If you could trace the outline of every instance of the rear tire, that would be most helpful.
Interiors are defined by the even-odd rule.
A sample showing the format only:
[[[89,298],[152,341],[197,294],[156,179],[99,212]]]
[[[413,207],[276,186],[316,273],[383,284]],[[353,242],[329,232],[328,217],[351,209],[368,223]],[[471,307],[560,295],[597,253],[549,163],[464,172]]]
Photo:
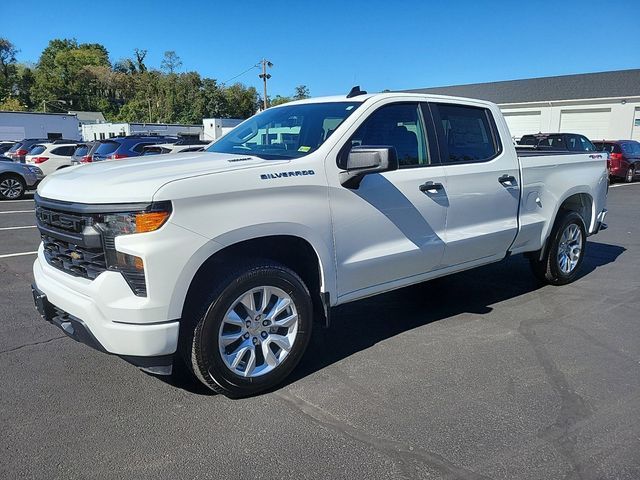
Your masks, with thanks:
[[[0,176],[0,199],[7,200],[16,200],[23,197],[26,189],[26,183],[22,178],[16,175],[7,174]]]
[[[635,171],[633,167],[629,167],[629,168],[627,171],[625,178],[625,182],[628,183],[632,183],[634,180],[635,175]]]
[[[542,260],[538,251],[529,257],[530,263],[534,274],[542,283],[554,285],[563,285],[573,282],[577,277],[584,258],[586,243],[586,232],[583,219],[576,211],[560,211],[550,234]]]
[[[274,387],[285,379],[299,362],[309,342],[312,328],[312,301],[307,287],[296,273],[283,265],[269,260],[258,260],[235,270],[221,277],[205,297],[191,318],[183,318],[181,328],[182,339],[180,349],[185,362],[199,381],[212,390],[233,398],[250,396]]]

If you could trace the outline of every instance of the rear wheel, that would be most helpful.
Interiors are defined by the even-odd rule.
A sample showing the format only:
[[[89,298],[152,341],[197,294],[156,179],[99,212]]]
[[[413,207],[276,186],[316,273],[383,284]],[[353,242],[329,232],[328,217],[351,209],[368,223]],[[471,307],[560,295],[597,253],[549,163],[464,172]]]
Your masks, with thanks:
[[[586,241],[586,233],[582,217],[578,213],[571,211],[566,211],[560,213],[552,230],[545,253],[541,260],[538,254],[532,255],[530,261],[533,271],[537,278],[543,282],[554,285],[561,285],[571,283],[577,278],[584,256]]]
[[[7,200],[14,200],[22,198],[25,192],[26,185],[23,179],[18,176],[14,175],[5,175],[0,177],[0,198]]]
[[[626,174],[625,178],[625,182],[628,183],[629,183],[633,182],[635,174],[635,171],[633,167],[629,167]]]
[[[312,320],[312,303],[308,289],[296,273],[284,266],[274,262],[263,260],[239,269],[228,275],[214,287],[193,319],[183,319],[183,327],[188,329],[181,347],[187,364],[202,383],[213,390],[231,397],[249,396],[273,387],[285,379],[301,359],[311,336]]]

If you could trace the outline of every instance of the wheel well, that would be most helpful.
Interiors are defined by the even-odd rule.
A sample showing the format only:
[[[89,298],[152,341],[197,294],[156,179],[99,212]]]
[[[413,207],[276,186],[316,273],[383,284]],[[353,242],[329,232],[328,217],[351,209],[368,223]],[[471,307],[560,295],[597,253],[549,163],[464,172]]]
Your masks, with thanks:
[[[226,247],[213,255],[202,264],[191,281],[183,307],[183,318],[188,315],[191,311],[207,293],[202,285],[211,285],[228,266],[238,262],[256,259],[267,259],[281,263],[297,273],[305,283],[311,294],[314,310],[315,318],[327,322],[322,296],[320,295],[321,275],[319,258],[312,246],[305,240],[298,237],[286,235],[260,237],[240,242]]]
[[[579,193],[571,196],[564,200],[560,206],[559,211],[573,211],[579,214],[582,218],[585,224],[585,230],[588,231],[591,224],[592,210],[592,200],[591,196],[585,193]]]

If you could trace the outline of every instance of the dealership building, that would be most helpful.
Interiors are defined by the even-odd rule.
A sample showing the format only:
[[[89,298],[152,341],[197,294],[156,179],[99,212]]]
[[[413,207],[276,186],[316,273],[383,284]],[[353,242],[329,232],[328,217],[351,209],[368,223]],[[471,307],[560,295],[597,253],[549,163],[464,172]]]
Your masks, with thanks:
[[[541,132],[562,132],[583,134],[592,140],[611,139],[632,139],[640,141],[640,69],[627,70],[538,78],[409,90],[415,92],[475,98],[491,101],[500,106],[514,139],[519,139],[522,135]]]

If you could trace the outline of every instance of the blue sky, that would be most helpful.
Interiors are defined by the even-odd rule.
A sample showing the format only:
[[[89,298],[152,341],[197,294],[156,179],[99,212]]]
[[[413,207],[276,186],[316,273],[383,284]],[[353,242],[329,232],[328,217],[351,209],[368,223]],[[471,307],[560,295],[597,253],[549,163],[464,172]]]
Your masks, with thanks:
[[[352,85],[359,84],[366,90],[401,89],[633,68],[640,68],[640,0],[584,1],[484,1],[480,0],[432,1],[325,0],[321,1],[171,1],[89,2],[38,0],[3,0],[0,5],[0,16],[3,20],[0,35],[8,38],[20,49],[19,60],[36,62],[41,51],[52,38],[75,38],[80,42],[96,42],[105,45],[113,61],[131,55],[135,47],[149,50],[146,64],[158,68],[164,51],[175,50],[183,61],[182,70],[194,70],[224,82],[247,69],[265,57],[273,62],[269,94],[290,95],[296,85],[306,84],[314,96],[347,92]],[[239,77],[237,81],[260,87],[256,69]],[[19,17],[32,19],[28,22],[18,21]],[[16,17],[16,9],[26,14]]]

